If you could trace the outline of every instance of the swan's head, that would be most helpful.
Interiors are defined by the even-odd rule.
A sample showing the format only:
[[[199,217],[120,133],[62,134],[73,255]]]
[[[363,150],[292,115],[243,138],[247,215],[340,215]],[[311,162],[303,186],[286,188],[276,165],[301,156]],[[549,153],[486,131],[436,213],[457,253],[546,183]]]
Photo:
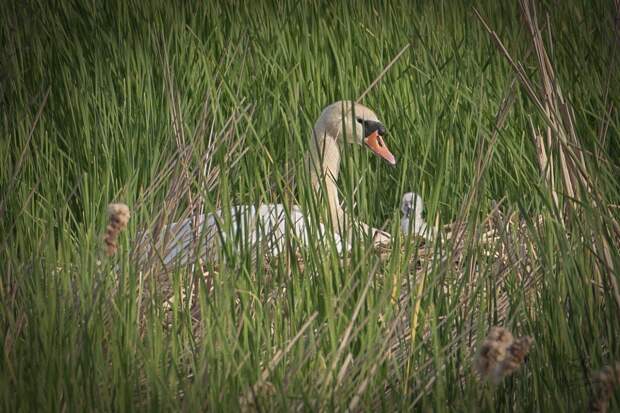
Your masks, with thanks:
[[[404,217],[408,217],[413,214],[417,217],[421,217],[423,212],[424,207],[422,198],[417,194],[413,192],[408,192],[403,195],[401,203],[401,210]]]
[[[384,141],[383,138],[387,131],[383,124],[372,110],[360,104],[349,101],[339,101],[329,105],[324,109],[314,127],[314,138],[318,142],[328,136],[336,140],[337,144],[348,143],[362,144],[392,165],[396,165],[396,160],[394,156],[390,151]]]

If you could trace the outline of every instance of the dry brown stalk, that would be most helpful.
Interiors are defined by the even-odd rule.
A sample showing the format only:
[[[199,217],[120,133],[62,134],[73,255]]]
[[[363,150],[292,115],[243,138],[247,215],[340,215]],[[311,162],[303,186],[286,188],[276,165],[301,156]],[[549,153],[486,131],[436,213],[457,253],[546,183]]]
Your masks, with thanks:
[[[583,217],[589,209],[602,212],[588,215],[602,231],[592,231],[581,234],[585,249],[592,252],[594,267],[593,276],[601,283],[603,277],[607,277],[617,306],[620,311],[620,290],[615,274],[615,268],[611,252],[618,247],[617,243],[610,244],[608,233],[620,226],[616,218],[610,214],[605,214],[600,206],[605,204],[605,197],[598,188],[591,172],[591,165],[597,161],[587,162],[593,158],[585,149],[576,129],[574,110],[564,95],[554,71],[538,20],[536,2],[529,0],[519,0],[523,18],[530,35],[537,65],[539,85],[526,74],[523,64],[512,57],[495,31],[492,30],[482,16],[475,10],[476,15],[490,35],[499,50],[510,64],[527,94],[538,109],[546,124],[545,131],[541,132],[538,127],[531,126],[538,157],[539,167],[552,198],[561,223],[568,230],[579,230],[581,224],[575,221]],[[550,32],[546,42],[553,48]]]
[[[399,52],[385,67],[377,77],[357,99],[356,102],[360,102],[384,76],[389,70],[400,58],[404,53],[410,46],[408,42]]]

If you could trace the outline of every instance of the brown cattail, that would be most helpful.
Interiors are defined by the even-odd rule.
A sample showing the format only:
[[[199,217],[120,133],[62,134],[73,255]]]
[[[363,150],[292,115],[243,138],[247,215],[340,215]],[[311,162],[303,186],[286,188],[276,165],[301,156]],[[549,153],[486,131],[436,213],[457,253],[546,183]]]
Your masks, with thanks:
[[[530,349],[533,342],[533,337],[525,336],[516,339],[507,349],[506,356],[500,363],[496,365],[492,375],[492,379],[495,383],[499,383],[503,378],[515,372],[523,363]]]
[[[478,353],[475,362],[475,370],[483,377],[488,377],[498,363],[504,359],[507,349],[513,341],[513,336],[507,329],[500,327],[492,327],[489,332]]]
[[[620,362],[616,362],[614,366],[606,366],[593,374],[593,380],[594,390],[593,397],[588,408],[590,412],[603,413],[607,412],[608,406],[615,387],[620,385]]]
[[[119,233],[126,228],[128,222],[130,217],[130,212],[127,205],[118,203],[120,204],[108,204],[108,210],[109,224],[107,225],[104,239],[104,243],[106,247],[106,254],[109,256],[113,256],[116,252],[118,247],[117,244],[117,238]]]
[[[254,384],[251,388],[247,390],[245,394],[239,397],[240,412],[254,412],[259,411],[258,407],[258,399],[262,396],[271,396],[275,394],[276,390],[275,386],[271,383],[267,381],[259,381],[258,383]]]
[[[532,337],[526,336],[515,339],[510,331],[502,327],[493,327],[489,332],[478,353],[474,364],[476,370],[481,377],[486,379],[490,379],[497,384],[505,377],[511,374],[520,367],[529,351],[533,341]]]

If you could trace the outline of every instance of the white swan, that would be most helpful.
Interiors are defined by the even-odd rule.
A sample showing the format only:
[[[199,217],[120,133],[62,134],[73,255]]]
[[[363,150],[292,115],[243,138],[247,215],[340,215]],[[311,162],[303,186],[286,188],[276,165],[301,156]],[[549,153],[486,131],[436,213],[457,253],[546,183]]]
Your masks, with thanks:
[[[340,101],[327,106],[322,112],[313,129],[313,135],[309,151],[306,156],[312,181],[312,187],[317,194],[322,194],[321,188],[324,184],[327,195],[333,229],[335,233],[341,234],[346,226],[360,226],[362,231],[366,233],[371,229],[371,234],[377,243],[389,241],[389,234],[369,226],[350,217],[345,218],[345,214],[340,205],[336,183],[339,177],[340,163],[340,148],[347,143],[363,145],[392,165],[396,165],[396,160],[382,139],[387,131],[374,112],[365,106],[348,101]]]
[[[197,257],[192,253],[198,249],[201,253],[200,258],[214,263],[227,246],[234,255],[244,251],[255,253],[258,246],[262,254],[277,257],[286,250],[287,246],[294,242],[303,246],[332,242],[322,223],[312,223],[296,205],[289,209],[282,204],[263,204],[258,207],[251,205],[240,205],[231,207],[228,211],[219,209],[213,213],[185,219],[177,223],[173,223],[163,228],[159,245],[164,265],[178,264],[183,265],[191,262]],[[349,244],[345,245],[338,234],[332,234],[334,244],[339,254],[349,249]]]
[[[318,196],[326,193],[333,231],[331,239],[323,224],[311,221],[296,205],[289,209],[282,204],[242,205],[232,207],[229,211],[218,210],[205,216],[201,215],[168,225],[162,231],[161,241],[156,244],[165,265],[175,262],[186,263],[195,259],[194,251],[199,247],[201,259],[214,259],[232,241],[232,252],[236,253],[243,247],[253,252],[260,243],[262,253],[277,257],[287,246],[287,234],[295,238],[299,245],[308,246],[333,240],[339,253],[349,249],[349,242],[344,242],[340,235],[347,224],[349,230],[358,229],[373,236],[374,242],[390,242],[389,234],[347,217],[340,205],[336,183],[339,174],[341,146],[347,143],[363,144],[390,164],[395,166],[396,160],[382,139],[386,130],[373,111],[362,105],[347,101],[340,101],[330,105],[323,110],[314,127],[310,147],[305,158],[313,189]],[[151,251],[149,246],[145,251]]]
[[[422,237],[430,241],[432,241],[435,236],[435,230],[426,223],[422,215],[424,206],[421,196],[413,192],[408,192],[403,195],[401,203],[401,210],[403,214],[401,221],[401,232],[406,235],[410,233],[414,235]]]

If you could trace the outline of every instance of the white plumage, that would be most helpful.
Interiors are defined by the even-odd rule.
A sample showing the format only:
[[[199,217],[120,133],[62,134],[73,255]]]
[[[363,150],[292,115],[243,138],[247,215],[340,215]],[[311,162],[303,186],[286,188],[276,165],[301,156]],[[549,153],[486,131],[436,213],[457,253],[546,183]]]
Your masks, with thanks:
[[[413,192],[408,192],[403,195],[401,203],[401,210],[403,214],[401,221],[401,231],[407,235],[410,231],[414,235],[422,237],[430,241],[434,238],[435,234],[434,228],[427,225],[422,215],[424,206],[421,196]]]
[[[293,244],[304,247],[308,246],[328,248],[333,241],[339,254],[350,247],[344,244],[339,235],[326,230],[322,223],[315,223],[308,219],[296,205],[289,210],[282,204],[263,204],[258,207],[251,205],[239,205],[231,207],[227,214],[221,209],[207,215],[200,215],[167,225],[158,237],[158,242],[148,244],[157,246],[165,265],[181,265],[192,262],[198,258],[211,261],[217,260],[218,254],[229,249],[234,255],[244,251],[253,253],[257,252],[273,257],[277,257]],[[152,251],[150,247],[142,252]]]

